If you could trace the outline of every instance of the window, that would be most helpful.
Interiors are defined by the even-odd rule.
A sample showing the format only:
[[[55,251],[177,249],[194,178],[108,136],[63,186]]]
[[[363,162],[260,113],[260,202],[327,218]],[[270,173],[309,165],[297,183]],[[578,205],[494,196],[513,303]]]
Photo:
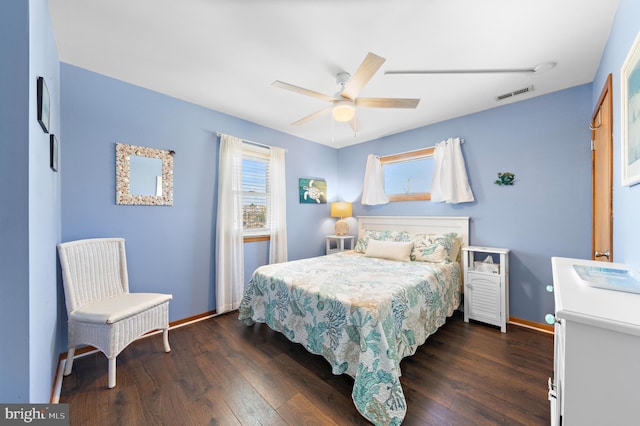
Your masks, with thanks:
[[[259,240],[268,239],[270,231],[269,214],[270,186],[270,149],[257,146],[251,144],[243,143],[242,180],[242,215],[245,240],[255,237]]]
[[[434,147],[379,158],[384,170],[384,189],[390,201],[427,200],[431,198],[430,191],[434,165],[433,156]]]

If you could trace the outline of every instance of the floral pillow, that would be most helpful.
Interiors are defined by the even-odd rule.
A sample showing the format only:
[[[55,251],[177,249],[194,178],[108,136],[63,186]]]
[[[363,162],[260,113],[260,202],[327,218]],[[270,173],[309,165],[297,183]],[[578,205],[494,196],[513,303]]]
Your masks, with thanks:
[[[359,238],[354,248],[354,252],[365,253],[367,249],[368,243],[370,239],[382,241],[386,241],[407,242],[412,241],[408,233],[404,231],[378,231],[364,230],[362,237]]]
[[[414,242],[414,247],[411,256],[411,260],[416,261],[436,263],[447,263],[451,261],[450,256],[453,248],[455,248],[457,238],[457,234],[453,233],[447,234],[417,234],[413,236]]]

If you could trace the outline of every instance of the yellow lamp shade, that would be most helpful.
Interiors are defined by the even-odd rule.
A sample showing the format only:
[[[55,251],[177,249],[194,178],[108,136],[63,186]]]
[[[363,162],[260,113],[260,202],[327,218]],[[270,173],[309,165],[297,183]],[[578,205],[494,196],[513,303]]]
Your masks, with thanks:
[[[346,217],[350,217],[352,214],[352,203],[348,202],[335,202],[331,204],[331,216],[340,218],[335,225],[335,231],[336,235],[345,235],[348,233],[349,229],[348,223],[342,218]]]
[[[348,202],[332,202],[331,205],[331,217],[340,217],[341,219],[345,217],[351,217],[352,213],[352,203]]]

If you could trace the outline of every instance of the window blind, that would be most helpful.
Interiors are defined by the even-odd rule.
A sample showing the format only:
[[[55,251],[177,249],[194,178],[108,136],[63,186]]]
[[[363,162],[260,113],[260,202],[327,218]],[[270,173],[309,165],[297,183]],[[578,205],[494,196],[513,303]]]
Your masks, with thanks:
[[[245,235],[259,235],[268,234],[270,229],[269,216],[270,184],[270,149],[254,145],[243,142],[242,181],[242,189],[243,227]]]

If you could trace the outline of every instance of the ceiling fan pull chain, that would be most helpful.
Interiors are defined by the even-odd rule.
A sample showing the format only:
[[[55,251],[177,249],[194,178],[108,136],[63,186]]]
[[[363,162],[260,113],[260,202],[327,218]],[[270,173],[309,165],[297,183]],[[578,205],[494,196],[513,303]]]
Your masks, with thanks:
[[[354,132],[354,139],[358,138],[357,137],[358,121],[358,116],[359,115],[355,114],[353,120],[354,120],[354,124],[353,128]]]
[[[335,130],[334,132],[335,127],[335,123],[332,116],[330,116],[331,126],[331,140],[333,144],[335,141]]]

